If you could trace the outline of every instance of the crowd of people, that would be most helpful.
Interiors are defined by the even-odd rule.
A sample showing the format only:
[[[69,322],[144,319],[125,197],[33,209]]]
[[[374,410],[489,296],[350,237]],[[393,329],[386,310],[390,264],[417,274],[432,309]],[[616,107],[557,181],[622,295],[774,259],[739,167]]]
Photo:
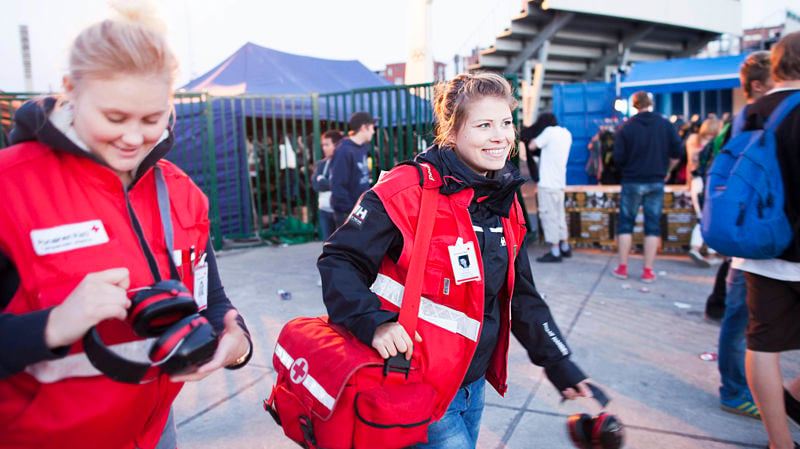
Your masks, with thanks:
[[[176,448],[177,441],[171,406],[185,382],[199,381],[220,368],[237,369],[248,363],[254,349],[245,321],[224,292],[209,235],[208,199],[186,174],[163,158],[174,142],[169,123],[177,63],[158,20],[143,7],[117,5],[119,16],[83,29],[72,45],[63,95],[30,100],[16,114],[11,146],[0,155],[0,316],[0,447]],[[351,115],[346,136],[334,129],[321,134],[323,158],[317,162],[311,180],[318,197],[320,235],[325,242],[318,261],[323,299],[330,318],[384,358],[416,358],[425,369],[424,379],[436,388],[437,413],[420,448],[469,448],[477,445],[487,382],[502,395],[506,390],[509,341],[513,334],[565,400],[594,396],[590,380],[577,364],[534,281],[517,190],[526,181],[510,161],[518,138],[525,143],[530,173],[537,185],[538,210],[548,251],[535,260],[540,263],[560,262],[571,255],[565,210],[566,167],[573,136],[548,112],[517,136],[513,118],[517,103],[509,84],[500,74],[460,74],[438,86],[433,106],[438,127],[432,147],[373,181],[367,157],[378,119],[363,110]],[[786,192],[785,211],[794,232],[790,246],[773,259],[724,259],[706,313],[721,322],[719,341],[720,405],[723,410],[762,420],[772,449],[795,448],[787,421],[800,422],[800,375],[785,383],[780,364],[780,353],[800,347],[800,109],[796,107],[775,130],[777,155]],[[800,31],[785,36],[768,52],[753,52],[741,66],[741,81],[748,105],[728,120],[709,117],[682,138],[674,125],[654,111],[652,98],[646,91],[633,94],[634,116],[597,140],[595,173],[617,176],[621,185],[617,239],[619,262],[610,275],[627,280],[634,222],[640,206],[644,212],[644,262],[639,280],[654,283],[665,184],[685,155],[685,178],[698,220],[702,217],[707,171],[729,138],[759,128],[784,99],[800,91]],[[456,332],[422,310],[416,335],[408,335],[398,321],[397,291],[406,284],[425,174],[437,184],[434,228],[423,283],[425,304],[459,320]],[[688,255],[700,266],[721,258],[705,247],[697,232]],[[283,171],[297,169],[296,162],[284,157]],[[113,351],[139,355],[134,361]],[[287,136],[282,150],[293,152]]]

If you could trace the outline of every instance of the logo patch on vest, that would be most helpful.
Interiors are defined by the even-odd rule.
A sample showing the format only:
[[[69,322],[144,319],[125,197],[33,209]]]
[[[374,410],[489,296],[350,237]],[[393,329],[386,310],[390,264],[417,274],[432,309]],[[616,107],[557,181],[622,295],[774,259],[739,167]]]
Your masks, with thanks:
[[[101,220],[91,220],[85,222],[70,224],[44,229],[32,230],[31,235],[34,251],[40,256],[68,251],[81,248],[99,245],[109,242],[109,238]]]

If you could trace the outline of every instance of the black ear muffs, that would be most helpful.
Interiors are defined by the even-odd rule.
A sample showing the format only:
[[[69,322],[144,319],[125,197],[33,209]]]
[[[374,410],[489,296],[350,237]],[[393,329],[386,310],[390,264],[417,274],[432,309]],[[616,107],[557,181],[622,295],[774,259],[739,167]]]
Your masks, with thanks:
[[[568,417],[567,426],[569,435],[573,443],[580,449],[592,449],[591,442],[591,425],[592,417],[587,414],[584,413],[580,414],[575,414]]]
[[[624,428],[622,424],[614,415],[604,412],[594,417],[587,414],[579,414],[571,415],[568,419],[567,424],[569,435],[575,446],[581,449],[618,449],[622,447],[624,438]]]
[[[206,318],[198,314],[194,314],[184,318],[173,326],[174,328],[160,336],[152,345],[149,354],[151,361],[160,365],[161,369],[168,374],[186,373],[192,371],[212,358],[216,350],[218,342],[215,331]]]
[[[169,279],[155,284],[137,292],[131,300],[131,306],[129,312],[129,319],[136,334],[144,338],[160,336],[164,331],[183,318],[198,312],[197,305],[188,289],[180,281]]]
[[[204,316],[197,314],[198,307],[191,294],[179,280],[165,280],[139,291],[134,297],[128,314],[130,323],[137,335],[144,338],[159,337],[151,344],[148,354],[149,360],[134,360],[125,357],[108,347],[102,340],[96,328],[92,327],[83,338],[84,350],[89,360],[95,368],[112,379],[120,382],[135,384],[154,379],[161,372],[171,375],[190,373],[213,358],[218,344],[218,337],[213,327]]]

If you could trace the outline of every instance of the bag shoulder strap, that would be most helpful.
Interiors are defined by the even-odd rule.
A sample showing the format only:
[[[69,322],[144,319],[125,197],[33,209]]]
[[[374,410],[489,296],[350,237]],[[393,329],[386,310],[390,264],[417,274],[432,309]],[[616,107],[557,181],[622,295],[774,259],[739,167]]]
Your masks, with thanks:
[[[438,172],[429,164],[415,164],[419,170],[422,189],[421,202],[410,260],[398,322],[404,327],[413,342],[417,324],[425,266],[436,215],[436,205],[439,194],[438,189],[441,184]]]
[[[795,93],[785,98],[770,115],[764,127],[767,130],[775,130],[783,120],[796,106],[800,104],[800,92],[795,92]]]

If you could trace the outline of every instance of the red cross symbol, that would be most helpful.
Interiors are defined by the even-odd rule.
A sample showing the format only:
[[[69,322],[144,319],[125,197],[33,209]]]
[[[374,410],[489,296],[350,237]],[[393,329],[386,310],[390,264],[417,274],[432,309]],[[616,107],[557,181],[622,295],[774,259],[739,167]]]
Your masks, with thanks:
[[[294,361],[290,368],[290,377],[293,383],[300,384],[307,377],[308,373],[308,365],[307,361],[303,358],[299,358]]]
[[[95,224],[91,229],[93,230],[91,231],[98,232],[99,230],[99,229]]]

